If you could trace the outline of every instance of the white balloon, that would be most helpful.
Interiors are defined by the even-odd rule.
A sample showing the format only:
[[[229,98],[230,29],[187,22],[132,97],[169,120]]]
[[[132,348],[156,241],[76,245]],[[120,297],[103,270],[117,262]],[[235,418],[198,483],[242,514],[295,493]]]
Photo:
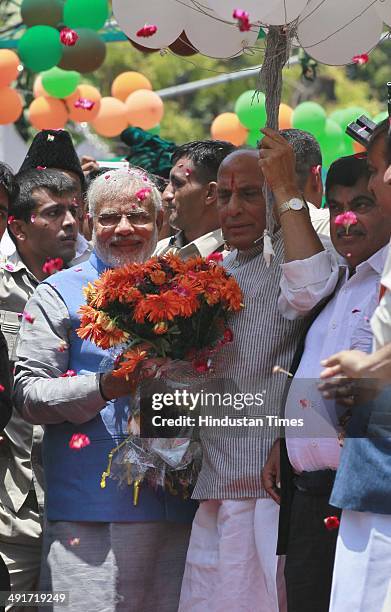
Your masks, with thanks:
[[[254,45],[258,37],[258,28],[253,28],[247,32],[241,32],[235,23],[227,23],[218,18],[215,12],[210,9],[206,4],[206,0],[202,0],[205,9],[205,13],[193,10],[189,6],[184,27],[187,36],[195,48],[200,52],[209,57],[218,58],[227,58],[236,56],[242,53],[244,48],[249,47]],[[186,1],[191,3],[191,0]]]
[[[260,24],[279,25],[289,23],[297,18],[304,9],[308,0],[236,0],[208,0],[210,7],[221,17],[229,21],[233,21],[233,11],[237,8],[249,12],[249,19],[252,24],[256,23]]]
[[[309,55],[321,63],[332,65],[343,65],[351,63],[354,56],[368,52],[378,44],[383,25],[381,19],[373,6],[369,6],[368,0],[355,0],[351,3],[344,0],[324,0],[321,4],[319,0],[311,0],[300,16],[297,35],[300,43]]]
[[[175,41],[184,29],[183,24],[185,20],[186,9],[181,3],[174,0],[113,0],[112,4],[114,17],[122,31],[133,41],[145,47],[153,49],[157,49],[166,47]],[[157,25],[157,31],[153,36],[145,38],[136,36],[137,31],[146,25]]]
[[[387,25],[391,25],[391,1],[389,0],[378,0],[378,2],[374,5],[378,14],[385,24],[386,23]]]

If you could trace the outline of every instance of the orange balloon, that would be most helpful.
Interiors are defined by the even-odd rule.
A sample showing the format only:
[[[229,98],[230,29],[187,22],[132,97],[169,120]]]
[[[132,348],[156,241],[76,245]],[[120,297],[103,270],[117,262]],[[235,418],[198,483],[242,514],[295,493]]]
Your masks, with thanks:
[[[2,87],[0,90],[0,124],[2,125],[12,123],[18,120],[21,115],[23,111],[23,103],[21,98],[17,91],[8,87]]]
[[[145,89],[141,89],[134,92],[128,96],[125,103],[127,108],[128,113],[127,116],[129,124],[147,130],[152,128],[161,122],[164,114],[164,107],[162,99],[155,92]]]
[[[211,126],[211,135],[213,140],[225,140],[237,146],[241,145],[245,143],[248,135],[248,131],[240,122],[236,114],[231,112],[227,112],[219,115],[215,118]]]
[[[361,144],[355,141],[353,141],[353,149],[355,154],[364,153],[368,152],[367,151],[366,147],[365,147]]]
[[[40,96],[46,97],[50,97],[50,96],[43,87],[42,83],[42,79],[41,75],[38,75],[34,81],[33,88],[33,94],[35,98],[42,97]]]
[[[65,99],[69,114],[69,119],[78,122],[91,122],[96,118],[99,112],[101,103],[101,95],[98,89],[88,84],[83,84],[78,86],[74,93],[69,96]],[[89,110],[73,106],[78,99],[83,98],[94,102],[94,106]]]
[[[92,126],[99,135],[110,137],[119,135],[122,131],[128,127],[127,113],[127,109],[125,104],[116,98],[112,97],[103,97],[101,99],[99,112],[96,118],[91,123]]]
[[[148,79],[143,74],[132,71],[129,71],[122,73],[115,78],[112,84],[111,90],[112,96],[117,98],[122,101],[125,102],[128,96],[135,91],[142,89],[145,90],[152,90],[152,85]]]
[[[289,129],[293,127],[292,123],[293,109],[289,106],[283,103],[281,103],[279,109],[279,129]]]
[[[19,58],[17,54],[13,51],[8,49],[0,49],[0,88],[9,85],[13,81],[17,79],[18,73],[18,67],[21,63]]]
[[[60,129],[64,127],[68,119],[68,115],[64,101],[55,98],[41,96],[32,101],[29,110],[29,120],[32,126],[38,130],[47,129]]]

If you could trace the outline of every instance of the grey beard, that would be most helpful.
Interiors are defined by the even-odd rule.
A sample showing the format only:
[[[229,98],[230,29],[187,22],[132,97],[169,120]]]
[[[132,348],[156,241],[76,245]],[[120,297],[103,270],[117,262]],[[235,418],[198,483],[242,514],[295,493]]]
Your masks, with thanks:
[[[135,253],[130,253],[127,255],[126,253],[118,254],[114,252],[110,245],[102,244],[97,240],[95,230],[93,231],[92,240],[94,250],[96,254],[105,264],[111,268],[118,268],[133,263],[143,263],[151,257],[157,245],[158,231],[155,226],[154,232],[149,241]]]

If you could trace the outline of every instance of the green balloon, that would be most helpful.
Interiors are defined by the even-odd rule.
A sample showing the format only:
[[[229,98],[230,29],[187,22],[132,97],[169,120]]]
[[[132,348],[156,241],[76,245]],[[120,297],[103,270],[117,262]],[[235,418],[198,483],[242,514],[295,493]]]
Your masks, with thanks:
[[[341,145],[343,141],[343,132],[340,126],[335,121],[327,119],[324,131],[322,135],[319,139],[319,143],[321,147],[323,159],[323,166],[329,167],[334,160],[341,156],[340,155]]]
[[[21,60],[26,67],[35,72],[40,72],[48,69],[54,66],[60,61],[63,51],[63,47],[60,41],[60,33],[54,28],[44,25],[38,25],[27,29],[19,41],[18,46],[18,53]]]
[[[326,111],[317,103],[308,101],[300,104],[294,109],[292,121],[294,129],[300,129],[309,132],[318,138],[321,138],[326,126]]]
[[[150,134],[159,136],[160,135],[160,131],[161,127],[160,124],[158,124],[152,128],[148,130],[147,130]]]
[[[62,69],[56,66],[41,74],[42,80],[42,86],[49,95],[58,98],[64,98],[72,94],[76,89],[80,82],[81,76],[79,72],[62,70]]]
[[[384,111],[380,113],[373,118],[373,121],[378,124],[379,123],[380,123],[386,119],[388,119],[388,112],[386,111]]]
[[[67,0],[64,9],[64,22],[67,27],[73,28],[89,28],[95,30],[101,29],[104,25],[108,17],[108,4],[107,0]]]
[[[37,25],[47,25],[55,27],[61,22],[63,15],[63,6],[64,4],[62,0],[23,0],[21,7],[20,6],[22,20],[27,27],[31,27]]]
[[[352,106],[333,113],[330,117],[339,124],[341,128],[345,131],[348,124],[352,122],[356,121],[356,119],[362,115],[367,115],[367,111],[363,108],[358,106]],[[337,115],[337,117],[334,116]]]
[[[235,112],[242,124],[251,131],[265,127],[267,118],[265,104],[265,95],[261,92],[257,92],[254,90],[248,90],[242,94],[237,100],[235,106]]]
[[[246,142],[247,145],[252,147],[257,148],[257,145],[263,136],[258,129],[250,131],[249,130],[248,136]]]

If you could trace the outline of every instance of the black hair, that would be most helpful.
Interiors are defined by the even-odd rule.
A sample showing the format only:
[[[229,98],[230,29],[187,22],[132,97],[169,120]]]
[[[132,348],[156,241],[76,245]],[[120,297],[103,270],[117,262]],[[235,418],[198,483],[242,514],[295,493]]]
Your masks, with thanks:
[[[0,185],[5,191],[8,197],[9,205],[13,203],[17,197],[19,193],[19,186],[15,177],[10,167],[4,163],[0,162]]]
[[[386,160],[389,165],[391,162],[391,147],[390,126],[390,122],[389,118],[387,118],[379,123],[373,131],[371,136],[367,147],[367,151],[370,152],[375,143],[382,136],[384,140]]]
[[[9,214],[13,216],[17,219],[21,219],[27,222],[31,219],[31,214],[36,206],[35,193],[38,190],[45,190],[56,196],[60,196],[74,192],[78,189],[75,180],[65,174],[60,170],[49,169],[41,170],[34,169],[18,173],[16,177],[19,188],[19,194],[9,208]]]
[[[296,158],[296,172],[298,179],[300,189],[304,190],[307,180],[312,168],[322,164],[322,155],[319,143],[313,135],[305,131],[298,129],[285,129],[279,131],[279,134],[285,138],[293,148]]]
[[[339,158],[331,164],[327,174],[325,186],[325,193],[326,201],[328,200],[330,189],[337,185],[347,187],[353,187],[360,179],[364,178],[369,179],[370,174],[368,169],[366,155],[364,154],[357,156],[353,155]]]
[[[217,173],[220,165],[226,156],[236,150],[235,146],[229,142],[216,140],[205,140],[203,141],[195,141],[183,144],[176,149],[172,156],[172,164],[174,165],[182,158],[186,158],[192,161],[197,173],[198,178],[205,183],[217,180]]]
[[[164,192],[169,182],[168,179],[165,178],[159,175],[148,173],[148,176],[151,181],[156,187],[161,194]]]

